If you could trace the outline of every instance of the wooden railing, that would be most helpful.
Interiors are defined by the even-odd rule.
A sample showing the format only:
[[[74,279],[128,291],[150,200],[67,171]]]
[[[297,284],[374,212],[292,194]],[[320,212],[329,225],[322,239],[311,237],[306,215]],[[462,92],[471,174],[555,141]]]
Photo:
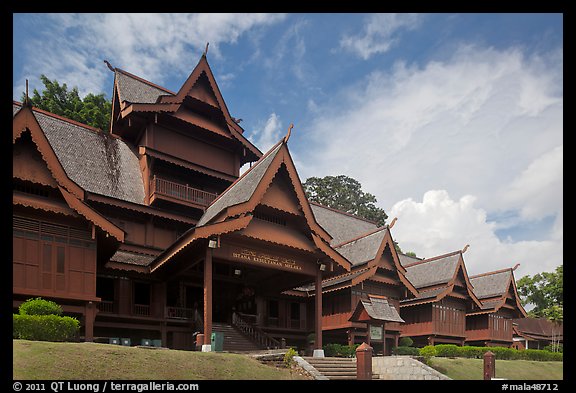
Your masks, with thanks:
[[[114,302],[112,301],[101,301],[99,305],[98,306],[99,311],[105,313],[114,313]]]
[[[150,316],[150,306],[148,305],[134,304],[133,310],[133,314],[139,316]]]
[[[164,179],[154,176],[150,186],[150,195],[156,194],[168,196],[180,200],[193,203],[202,206],[208,206],[218,196],[216,194],[208,192]]]
[[[165,316],[166,318],[175,319],[192,319],[193,317],[193,309],[188,308],[178,307],[167,306],[166,308],[165,306]]]
[[[276,349],[281,348],[281,343],[277,340],[267,334],[258,327],[250,323],[244,319],[237,313],[233,313],[232,324],[237,328],[243,333],[261,346],[270,349]]]

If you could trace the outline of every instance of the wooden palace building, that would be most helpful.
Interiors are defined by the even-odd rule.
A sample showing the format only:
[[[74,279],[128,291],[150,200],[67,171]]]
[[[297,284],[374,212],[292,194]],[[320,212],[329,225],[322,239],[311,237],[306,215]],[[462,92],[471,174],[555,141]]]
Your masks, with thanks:
[[[498,272],[468,278],[461,251],[429,259],[412,258],[396,252],[390,226],[379,227],[370,221],[308,201],[288,148],[289,133],[265,154],[252,144],[228,109],[204,54],[178,92],[173,92],[115,67],[110,130],[99,130],[19,102],[13,104],[13,309],[29,298],[41,296],[61,304],[66,314],[80,318],[82,339],[125,337],[136,343],[148,338],[170,348],[195,349],[200,333],[202,349],[210,352],[212,332],[224,333],[224,350],[256,349],[286,344],[304,348],[312,335],[317,356],[321,356],[322,343],[358,343],[369,340],[378,350],[388,354],[402,336],[410,336],[420,344],[443,342],[462,344],[466,341],[512,344],[512,337],[494,336],[494,322],[523,315],[510,268],[504,281]],[[240,177],[240,167],[249,162],[251,167]]]

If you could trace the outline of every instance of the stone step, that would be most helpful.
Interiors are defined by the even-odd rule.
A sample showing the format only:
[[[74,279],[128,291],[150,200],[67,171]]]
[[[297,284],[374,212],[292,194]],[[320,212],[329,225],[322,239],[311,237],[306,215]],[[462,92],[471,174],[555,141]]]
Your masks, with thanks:
[[[318,367],[314,366],[314,368],[322,373],[325,372],[337,371],[342,372],[356,373],[356,367]]]
[[[350,376],[334,376],[328,377],[330,381],[331,380],[356,380],[356,375],[352,376],[354,377]]]

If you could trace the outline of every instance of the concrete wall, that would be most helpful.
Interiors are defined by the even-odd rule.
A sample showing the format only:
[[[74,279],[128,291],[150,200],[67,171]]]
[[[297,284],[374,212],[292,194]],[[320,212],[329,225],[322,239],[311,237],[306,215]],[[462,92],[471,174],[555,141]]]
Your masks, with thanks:
[[[408,356],[388,356],[384,357],[372,357],[372,372],[379,375],[380,380],[448,380],[451,379],[430,367]]]

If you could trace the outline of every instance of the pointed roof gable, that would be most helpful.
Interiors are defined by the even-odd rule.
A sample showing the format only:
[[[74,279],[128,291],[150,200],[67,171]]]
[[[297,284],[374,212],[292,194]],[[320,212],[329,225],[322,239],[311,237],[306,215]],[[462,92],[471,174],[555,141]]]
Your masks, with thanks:
[[[459,250],[454,252],[427,259],[421,259],[405,256],[403,266],[406,270],[406,278],[418,289],[419,293],[415,298],[402,300],[401,305],[410,305],[437,301],[448,295],[452,292],[457,281],[462,277],[464,286],[468,295],[475,305],[481,308],[482,304],[473,291],[473,286],[469,279],[462,255],[463,251]],[[409,263],[407,257],[414,261]]]
[[[47,136],[59,126],[52,122],[61,122],[63,127],[81,127],[80,123],[68,123],[62,117],[52,121],[49,113],[34,108],[22,107],[13,116],[13,144],[17,142],[24,132],[28,132],[33,142],[53,177],[67,205],[73,210],[122,243],[125,235],[124,231],[108,220],[82,201],[85,197],[85,191],[69,174],[62,165],[60,157],[55,151],[58,151]],[[12,105],[17,106],[18,102]]]
[[[520,299],[517,290],[514,277],[513,268],[506,268],[469,277],[471,282],[474,287],[473,291],[482,304],[482,312],[494,312],[499,310],[506,302],[507,295],[510,293],[514,297],[516,308],[521,316],[526,317],[527,314],[520,302]]]
[[[161,96],[166,95],[174,96],[173,95],[177,94],[141,78],[126,71],[116,67],[115,72],[115,80],[114,84],[115,88],[115,92],[118,96],[118,101],[121,103],[156,103]]]
[[[14,142],[23,129],[29,128],[37,145],[42,146],[42,153],[49,167],[53,166],[52,170],[57,172],[62,168],[62,173],[58,173],[56,177],[61,179],[68,178],[71,182],[64,188],[73,187],[68,190],[83,200],[85,191],[139,204],[143,204],[145,199],[144,186],[137,155],[121,139],[99,130],[36,108],[29,110],[25,108],[14,117]],[[52,164],[58,162],[56,166]]]
[[[454,276],[460,260],[460,251],[455,252],[427,259],[420,260],[403,266],[406,268],[406,276],[411,283],[418,289],[440,284],[447,284]]]
[[[403,323],[405,322],[400,316],[398,312],[393,305],[390,305],[386,297],[373,295],[368,295],[368,299],[361,299],[358,303],[349,320],[353,322],[366,322],[366,323],[378,321],[387,322],[398,322]]]
[[[340,244],[369,232],[377,230],[378,226],[376,223],[342,211],[321,205],[315,202],[309,202],[317,222],[333,237],[331,244],[333,246]]]
[[[322,282],[322,288],[332,288],[329,290],[336,290],[346,288],[350,286],[356,285],[374,276],[378,269],[383,254],[386,248],[389,249],[398,278],[411,293],[417,297],[418,291],[405,276],[406,270],[401,264],[390,232],[390,225],[385,226],[368,232],[358,237],[332,247],[337,251],[349,261],[350,261],[353,267],[352,273],[345,273],[339,276],[327,279]],[[310,291],[308,287],[295,288],[295,291]]]
[[[183,235],[171,248],[180,250],[192,242],[198,236],[194,233],[202,230],[209,231],[218,225],[232,222],[247,216],[251,221],[255,208],[265,200],[266,193],[281,168],[285,169],[296,200],[299,205],[299,211],[309,230],[314,246],[346,270],[350,272],[351,264],[342,256],[328,245],[332,239],[328,233],[316,222],[295,167],[289,152],[286,139],[282,139],[274,146],[253,166],[216,198],[206,210],[195,228]],[[165,263],[172,255],[168,256],[162,253],[153,265],[158,266]],[[301,240],[295,239],[293,246],[305,249],[305,242],[302,237]],[[250,233],[250,229],[247,229],[249,221],[244,226],[234,230]]]
[[[127,72],[115,68],[115,95],[121,104],[120,113],[125,116],[132,112],[166,112],[174,114],[178,111],[188,97],[204,103],[220,110],[229,135],[218,132],[212,127],[202,126],[204,128],[217,134],[238,140],[254,158],[259,158],[262,154],[243,134],[244,130],[231,116],[204,53],[192,72],[176,94],[172,92]]]

